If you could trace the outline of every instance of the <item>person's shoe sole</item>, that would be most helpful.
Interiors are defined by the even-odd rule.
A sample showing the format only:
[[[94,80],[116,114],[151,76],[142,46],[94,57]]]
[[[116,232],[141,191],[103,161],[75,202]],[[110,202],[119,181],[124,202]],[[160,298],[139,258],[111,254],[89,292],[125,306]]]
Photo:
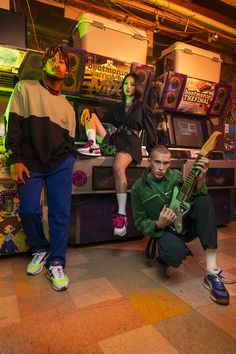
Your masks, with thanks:
[[[100,157],[101,155],[101,153],[95,154],[91,153],[81,152],[77,150],[79,154],[92,157]]]
[[[117,236],[122,237],[126,235],[127,231],[126,231],[122,233],[121,234],[117,233],[114,232],[114,236]]]

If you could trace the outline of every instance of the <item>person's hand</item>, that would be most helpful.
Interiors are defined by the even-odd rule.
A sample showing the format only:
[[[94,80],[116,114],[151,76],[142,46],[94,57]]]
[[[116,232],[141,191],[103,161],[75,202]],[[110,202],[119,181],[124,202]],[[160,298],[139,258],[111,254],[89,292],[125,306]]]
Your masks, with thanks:
[[[165,204],[162,210],[156,223],[157,227],[160,229],[162,229],[166,227],[172,223],[176,219],[176,215],[173,210],[169,209]]]
[[[81,118],[80,120],[82,125],[85,126],[86,121],[89,121],[91,119],[89,110],[90,109],[87,108],[83,109],[83,110],[81,114]]]
[[[198,169],[200,172],[199,176],[197,177],[200,179],[202,179],[206,174],[208,170],[209,166],[209,159],[205,157],[202,157],[194,163],[194,168]]]
[[[11,165],[10,170],[11,177],[13,181],[14,181],[18,184],[25,184],[25,182],[23,174],[25,174],[27,178],[30,178],[30,173],[26,166],[22,163],[18,163]]]

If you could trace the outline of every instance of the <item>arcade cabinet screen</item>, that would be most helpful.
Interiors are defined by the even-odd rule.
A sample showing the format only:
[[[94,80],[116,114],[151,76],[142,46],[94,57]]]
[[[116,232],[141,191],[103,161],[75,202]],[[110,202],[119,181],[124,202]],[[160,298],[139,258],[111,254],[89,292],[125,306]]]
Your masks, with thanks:
[[[203,122],[199,120],[195,119],[188,118],[182,117],[177,117],[177,116],[172,118],[174,132],[176,145],[178,147],[199,148],[201,148],[205,141],[204,137],[203,128]]]

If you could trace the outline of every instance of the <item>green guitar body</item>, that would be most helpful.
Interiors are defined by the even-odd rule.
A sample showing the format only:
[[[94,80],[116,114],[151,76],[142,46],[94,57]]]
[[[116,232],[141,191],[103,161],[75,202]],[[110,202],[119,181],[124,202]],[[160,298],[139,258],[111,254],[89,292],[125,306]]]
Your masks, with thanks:
[[[183,218],[185,214],[189,211],[191,205],[187,202],[183,202],[179,201],[177,197],[179,193],[179,190],[177,186],[175,186],[173,190],[173,193],[171,202],[169,206],[169,208],[175,212],[176,216],[176,218],[174,222],[173,223],[174,230],[180,235],[183,230]]]

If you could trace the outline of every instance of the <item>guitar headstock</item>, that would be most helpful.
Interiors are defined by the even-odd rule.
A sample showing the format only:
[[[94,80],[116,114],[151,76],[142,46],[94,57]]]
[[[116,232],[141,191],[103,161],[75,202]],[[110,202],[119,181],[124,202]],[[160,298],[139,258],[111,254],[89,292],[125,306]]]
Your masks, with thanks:
[[[199,150],[199,155],[206,157],[209,153],[215,149],[216,144],[218,136],[222,134],[221,132],[217,131],[215,131],[209,138],[206,142],[202,147],[200,151]]]

